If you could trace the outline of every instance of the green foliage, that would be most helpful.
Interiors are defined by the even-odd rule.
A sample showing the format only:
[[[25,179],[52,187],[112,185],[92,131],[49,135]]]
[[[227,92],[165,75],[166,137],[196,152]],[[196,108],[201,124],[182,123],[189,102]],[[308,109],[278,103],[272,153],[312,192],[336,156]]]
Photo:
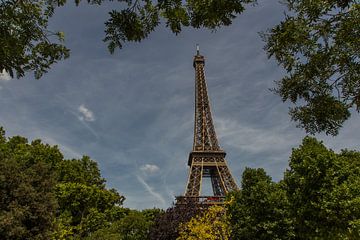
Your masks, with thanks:
[[[36,79],[40,78],[54,63],[68,57],[70,52],[63,44],[64,32],[53,32],[48,29],[49,18],[53,15],[56,7],[65,5],[66,0],[50,0],[46,1],[38,0],[33,1],[27,0],[22,1],[4,0],[0,2],[0,52],[0,71],[4,70],[12,76],[23,77],[27,71],[33,71]],[[121,10],[115,9],[109,13],[109,19],[105,23],[105,36],[104,41],[108,43],[108,49],[112,54],[116,48],[121,48],[125,42],[133,41],[138,42],[148,37],[160,23],[160,19],[163,19],[172,32],[177,34],[181,32],[182,27],[191,26],[195,28],[205,27],[214,30],[222,26],[230,25],[235,17],[244,11],[244,4],[257,2],[254,0],[234,0],[220,1],[190,0],[186,1],[176,0],[162,0],[158,1],[142,0],[117,0],[122,3]],[[106,0],[86,0],[90,4],[101,4]],[[75,0],[76,5],[80,4],[81,0]]]
[[[164,213],[164,210],[156,208],[152,208],[154,209],[146,209],[142,211],[141,212],[147,221],[151,222],[152,223],[156,222],[155,221],[158,217],[159,216]]]
[[[55,190],[57,199],[59,206],[58,211],[60,212],[57,232],[54,236],[63,236],[65,239],[72,238],[76,239],[85,237],[98,230],[109,225],[110,223],[123,217],[128,213],[121,206],[125,198],[118,193],[115,189],[106,189],[104,184],[105,180],[101,176],[96,163],[87,157],[83,157],[80,161],[75,159],[62,161],[59,168],[59,181]]]
[[[85,156],[82,158],[62,161],[58,166],[58,183],[55,190],[60,212],[58,224],[59,228],[56,236],[63,235],[64,238],[82,238],[102,228],[107,226],[113,221],[120,219],[126,215],[127,211],[120,207],[125,198],[119,194],[116,190],[112,189],[109,190],[105,188],[105,179],[102,178],[96,162],[92,161],[89,157]]]
[[[313,138],[308,137],[303,140],[303,144],[297,149],[293,150],[290,160],[290,169],[285,173],[284,182],[291,208],[290,209],[295,221],[294,224],[296,235],[302,239],[357,239],[360,237],[359,232],[360,208],[360,153],[344,150],[339,155],[328,149],[320,142]]]
[[[80,159],[76,159],[68,160],[60,162],[58,169],[58,176],[59,182],[70,182],[89,185],[94,185],[98,187],[103,188],[104,187],[105,179],[102,178],[96,162],[91,160],[88,156],[84,156]]]
[[[114,222],[110,225],[97,231],[85,240],[110,240],[114,239],[119,240],[141,240],[148,239],[149,232],[154,220],[157,216],[162,211],[158,209],[148,209],[141,212],[135,210],[131,210],[128,214],[119,220]]]
[[[133,6],[120,11],[114,10],[110,12],[110,18],[105,24],[106,28],[105,32],[106,36],[103,41],[109,42],[108,48],[111,53],[113,53],[116,47],[122,48],[122,42],[129,41],[135,41],[139,42],[148,36],[150,32],[154,31],[155,27],[159,24],[159,12],[157,7],[150,1],[135,1]]]
[[[360,1],[352,0],[339,1],[335,0],[315,0],[311,1],[303,0],[284,0],[285,4],[291,12],[280,24],[271,29],[268,33],[264,34],[264,38],[267,43],[265,48],[270,56],[274,56],[279,63],[286,69],[289,74],[279,81],[275,92],[281,96],[283,101],[291,101],[295,106],[290,111],[293,120],[297,121],[298,125],[310,133],[325,132],[326,134],[337,135],[340,127],[350,116],[350,109],[354,107],[359,111],[360,106]]]
[[[118,194],[115,190],[102,189],[95,186],[94,185],[90,186],[83,184],[70,182],[68,183],[61,183],[56,186],[56,193],[61,212],[62,211],[67,211],[72,214],[74,223],[79,224],[83,217],[88,215],[92,210],[92,208],[96,208],[97,211],[103,212],[106,210],[111,208],[112,206],[122,204],[124,198]]]
[[[240,191],[233,192],[228,195],[226,207],[232,232],[233,239],[295,239],[299,240],[338,239],[360,239],[360,152],[344,150],[338,154],[328,149],[320,142],[314,138],[306,137],[300,147],[293,150],[289,164],[289,169],[285,172],[284,179],[278,183],[272,182],[263,169],[246,169],[243,174],[242,187]]]
[[[4,130],[0,128],[1,135],[0,138],[0,233],[0,239],[48,239],[54,227],[53,223],[57,206],[56,198],[53,189],[56,183],[56,177],[53,167],[57,162],[61,161],[62,157],[57,148],[42,144],[38,141],[34,141],[30,145],[25,138],[19,137],[14,137],[6,140]]]
[[[34,71],[35,78],[39,78],[49,69],[52,64],[69,56],[69,51],[62,43],[64,40],[64,34],[61,32],[52,32],[48,30],[48,20],[53,14],[55,6],[63,4],[65,0],[59,1],[47,1],[33,0],[13,1],[8,0],[0,2],[0,67],[0,71],[4,70],[9,73],[11,77],[23,77],[26,71]]]
[[[4,130],[0,127],[0,239],[57,239],[80,239],[125,217],[131,211],[120,207],[125,199],[115,189],[105,189],[105,181],[101,176],[97,164],[88,157],[83,157],[82,159],[64,160],[57,147],[52,147],[38,140],[28,143],[27,139],[19,136],[6,139]],[[143,218],[150,223],[156,211],[149,210]]]
[[[292,220],[289,214],[287,197],[281,183],[273,183],[270,178],[263,169],[254,169],[246,168],[243,174],[242,181],[242,189],[231,193],[227,197],[227,203],[226,205],[229,223],[232,229],[232,239],[265,239],[293,239],[294,234],[293,233]]]
[[[172,32],[177,34],[181,32],[182,27],[190,26],[196,28],[202,27],[214,30],[222,26],[230,25],[236,16],[244,11],[244,4],[257,2],[254,0],[231,0],[225,1],[189,0],[185,1],[177,0],[170,0],[152,1],[148,0],[136,1],[124,0],[129,6],[121,11],[116,10],[110,11],[110,19],[105,23],[106,27],[106,36],[104,41],[108,43],[108,47],[111,53],[117,48],[122,48],[123,43],[129,41],[140,41],[146,38],[159,25],[161,16],[165,21],[166,26],[170,28]]]

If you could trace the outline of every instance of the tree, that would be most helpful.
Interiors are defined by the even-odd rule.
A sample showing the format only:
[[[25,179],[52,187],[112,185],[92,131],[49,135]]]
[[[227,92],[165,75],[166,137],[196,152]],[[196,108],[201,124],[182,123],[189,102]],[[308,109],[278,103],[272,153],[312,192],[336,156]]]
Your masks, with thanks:
[[[146,209],[141,212],[134,210],[129,210],[128,214],[119,220],[116,221],[107,227],[101,229],[90,235],[87,240],[138,240],[148,239],[150,229],[154,222],[154,220],[157,216],[162,211],[158,209]]]
[[[35,78],[40,78],[49,69],[52,64],[69,56],[69,50],[62,44],[64,37],[62,32],[51,32],[48,28],[48,20],[53,15],[55,6],[64,4],[65,0],[51,0],[47,1],[37,0],[2,0],[0,3],[0,68],[0,72],[6,71],[12,77],[23,77],[26,71],[34,71]]]
[[[254,169],[246,168],[243,174],[242,181],[242,190],[231,192],[227,197],[226,209],[232,231],[232,239],[257,239],[261,240],[274,239],[293,239],[294,236],[292,224],[292,219],[289,213],[289,205],[286,194],[281,182],[277,183],[272,182],[270,177],[265,172],[263,169]]]
[[[62,6],[68,1],[64,0],[50,0],[46,1],[38,0],[33,1],[27,0],[20,1],[16,0],[1,0],[0,5],[0,54],[0,72],[4,70],[12,76],[23,77],[27,71],[34,71],[35,78],[39,78],[56,62],[69,57],[69,50],[63,45],[64,33],[60,32],[53,32],[48,29],[48,21],[57,6]],[[111,10],[109,19],[105,24],[105,36],[104,41],[108,43],[108,49],[112,54],[116,48],[122,48],[123,42],[134,41],[139,42],[147,37],[160,23],[162,18],[173,33],[178,34],[183,27],[190,26],[196,28],[205,27],[213,30],[222,26],[230,25],[235,17],[244,11],[244,4],[255,2],[257,0],[239,0],[217,1],[193,0],[182,1],[178,0],[163,0],[159,1],[141,0],[119,0],[118,2],[123,3],[121,10]],[[90,4],[100,4],[106,0],[86,0]],[[77,6],[82,0],[75,0]]]
[[[338,154],[328,149],[320,142],[314,138],[306,137],[299,148],[293,150],[290,160],[290,168],[286,172],[284,178],[284,183],[285,189],[290,206],[290,214],[293,216],[295,233],[298,239],[360,239],[360,193],[359,189],[360,179],[360,153],[352,151],[344,150]]]
[[[92,160],[88,156],[84,156],[80,159],[74,159],[62,161],[59,163],[57,173],[58,171],[58,180],[63,183],[70,182],[89,185],[94,185],[101,188],[105,187],[105,179],[101,177],[100,171],[96,162]]]
[[[284,179],[277,183],[272,182],[263,169],[247,169],[243,173],[242,190],[230,193],[227,197],[227,211],[233,239],[293,239],[300,240],[333,239],[360,239],[360,152],[346,150],[336,153],[326,148],[322,143],[311,137],[305,137],[301,146],[293,151],[290,158],[289,168],[284,175]]]
[[[321,132],[332,135],[337,135],[340,127],[350,117],[352,108],[360,111],[360,1],[354,0],[316,0],[312,1],[298,0],[285,0],[286,5],[290,12],[282,22],[263,35],[266,42],[265,48],[268,53],[269,57],[274,56],[277,61],[284,67],[288,74],[277,82],[277,86],[274,90],[285,101],[290,100],[295,106],[289,110],[293,120],[298,122],[298,126],[303,128],[310,134]]]
[[[56,175],[54,169],[54,165],[63,159],[57,147],[51,147],[38,141],[34,141],[30,144],[24,137],[13,137],[9,139],[5,139],[5,132],[0,128],[0,227],[0,239],[8,240],[13,239],[49,239],[55,226],[53,224],[57,207],[56,197],[53,190],[56,184]]]
[[[89,157],[85,156],[81,159],[63,160],[58,166],[58,184],[56,185],[55,192],[59,206],[58,211],[58,229],[55,235],[58,239],[60,234],[64,239],[73,238],[83,238],[100,229],[108,226],[113,222],[127,215],[128,211],[122,208],[121,206],[125,198],[118,193],[115,189],[105,189],[105,179],[102,178],[96,162],[92,160]]]
[[[91,186],[84,184],[71,182],[67,183],[61,183],[56,186],[56,194],[59,206],[60,217],[68,216],[70,223],[69,227],[73,229],[72,231],[75,237],[84,237],[97,230],[105,226],[108,222],[107,215],[112,208],[121,205],[125,197],[120,196],[115,190],[109,190],[92,185]]]
[[[106,35],[104,41],[108,43],[108,47],[111,53],[117,48],[121,48],[123,42],[132,41],[140,41],[146,38],[160,23],[160,17],[165,20],[166,26],[170,28],[172,32],[176,34],[180,33],[183,27],[206,28],[214,30],[222,26],[226,26],[231,24],[233,19],[245,9],[244,5],[250,3],[256,2],[256,0],[239,0],[217,1],[195,0],[180,1],[178,0],[170,0],[152,1],[148,0],[138,1],[124,0],[129,6],[121,11],[114,10],[110,12],[110,19],[105,23],[106,27],[105,31]]]
[[[121,207],[124,199],[115,189],[105,189],[105,179],[102,178],[96,162],[85,156],[81,159],[65,160],[57,147],[44,144],[39,140],[34,140],[30,144],[26,138],[17,136],[6,139],[4,130],[0,127],[0,239],[47,239],[65,240],[74,239],[80,239],[125,217],[130,211]],[[155,213],[149,210],[145,218],[151,220]]]
[[[179,226],[183,223],[190,221],[190,219],[200,214],[204,210],[206,206],[201,206],[192,200],[188,200],[185,204],[180,204],[174,205],[168,209],[163,213],[158,214],[154,221],[154,223],[150,229],[149,239],[154,240],[160,240],[177,239],[179,236]]]
[[[180,225],[179,236],[176,240],[228,240],[230,236],[230,229],[229,225],[227,221],[224,207],[220,206],[211,206],[200,214],[194,217],[188,222],[184,223]]]
[[[91,235],[92,236],[87,239],[91,240],[95,239],[99,240],[101,239],[108,240],[106,239],[133,240],[140,240],[147,239],[149,229],[151,222],[147,221],[144,215],[137,211],[131,211],[129,214],[120,220],[112,223],[110,227],[100,230]]]

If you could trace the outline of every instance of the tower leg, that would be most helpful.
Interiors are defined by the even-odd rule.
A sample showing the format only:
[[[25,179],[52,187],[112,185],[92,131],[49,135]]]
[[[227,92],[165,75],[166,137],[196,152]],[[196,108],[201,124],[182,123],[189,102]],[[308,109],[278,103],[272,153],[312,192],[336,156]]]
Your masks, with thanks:
[[[219,174],[218,169],[211,169],[211,179],[212,187],[214,195],[215,196],[224,196],[225,194],[225,190],[220,178]]]
[[[218,166],[219,173],[220,177],[222,180],[225,186],[225,191],[227,192],[235,190],[239,189],[238,188],[227,166]]]
[[[201,188],[202,177],[203,171],[203,167],[200,165],[192,165],[190,170],[188,182],[185,194],[185,196],[190,197],[196,197],[200,196]]]

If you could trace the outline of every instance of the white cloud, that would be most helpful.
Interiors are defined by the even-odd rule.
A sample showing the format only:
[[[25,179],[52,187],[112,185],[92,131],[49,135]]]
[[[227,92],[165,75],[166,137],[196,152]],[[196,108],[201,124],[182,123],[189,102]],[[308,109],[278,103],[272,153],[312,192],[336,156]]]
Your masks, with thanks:
[[[95,121],[95,118],[93,112],[87,108],[86,108],[83,104],[78,107],[78,110],[82,115],[78,118],[82,121],[86,121],[90,122]]]
[[[160,169],[157,165],[149,164],[145,164],[146,165],[142,165],[140,168],[140,170],[144,172],[145,173],[152,174],[160,170]]]
[[[4,70],[1,72],[0,73],[0,81],[8,81],[12,79],[10,75]]]

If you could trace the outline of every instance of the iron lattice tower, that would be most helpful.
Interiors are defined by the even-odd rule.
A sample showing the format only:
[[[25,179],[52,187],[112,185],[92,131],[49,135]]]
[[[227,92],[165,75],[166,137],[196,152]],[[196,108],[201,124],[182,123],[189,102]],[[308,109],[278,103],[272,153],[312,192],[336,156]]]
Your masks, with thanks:
[[[221,203],[226,193],[230,191],[238,189],[227,165],[225,158],[226,153],[219,146],[212,119],[206,81],[204,72],[205,58],[199,53],[199,49],[197,46],[197,53],[194,57],[193,65],[195,69],[195,112],[194,135],[193,148],[189,155],[188,164],[190,168],[187,185],[184,196],[177,198],[178,202],[182,199],[191,198],[201,202]],[[213,192],[213,196],[201,196],[202,181],[204,177],[210,178]]]

